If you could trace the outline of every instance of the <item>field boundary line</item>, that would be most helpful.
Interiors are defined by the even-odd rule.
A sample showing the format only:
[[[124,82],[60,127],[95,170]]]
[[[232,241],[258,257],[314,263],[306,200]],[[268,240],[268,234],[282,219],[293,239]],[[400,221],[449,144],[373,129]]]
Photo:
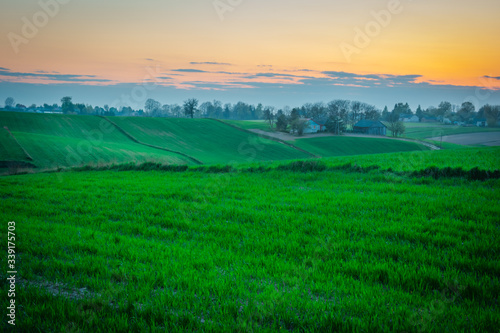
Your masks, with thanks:
[[[35,161],[34,160],[26,150],[18,141],[12,133],[8,128],[7,126],[2,127],[8,132],[15,142],[20,148],[23,152],[28,160],[33,161]]]
[[[136,143],[149,147],[177,154],[188,158],[194,162],[199,165],[205,164],[201,161],[191,156],[181,152],[176,151],[166,148],[153,145],[142,142],[137,139],[118,125],[117,124],[106,117],[105,116],[97,115],[97,117],[104,119],[110,123],[117,128],[120,132],[126,136],[131,140]]]
[[[277,138],[260,133],[256,133],[248,130],[229,123],[227,123],[219,119],[212,118],[208,118],[208,119],[219,122],[223,124],[234,128],[243,132],[259,136],[260,137],[284,144],[285,145],[296,150],[306,153],[315,158],[321,158],[321,156],[316,155],[310,152],[300,148],[294,145],[282,140],[278,139]]]

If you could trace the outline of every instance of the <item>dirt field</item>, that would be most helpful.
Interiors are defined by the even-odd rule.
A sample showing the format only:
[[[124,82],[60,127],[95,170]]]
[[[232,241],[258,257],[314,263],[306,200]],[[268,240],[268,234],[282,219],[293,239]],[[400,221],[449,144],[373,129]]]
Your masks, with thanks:
[[[484,133],[478,133],[462,134],[446,136],[443,136],[443,142],[445,142],[463,145],[472,145],[495,146],[500,146],[500,132],[488,132]],[[429,140],[440,141],[441,137],[434,137]]]

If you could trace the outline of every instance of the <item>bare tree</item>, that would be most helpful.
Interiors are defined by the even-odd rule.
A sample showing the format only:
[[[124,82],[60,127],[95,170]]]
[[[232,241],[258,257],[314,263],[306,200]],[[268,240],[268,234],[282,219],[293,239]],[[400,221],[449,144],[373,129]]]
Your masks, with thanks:
[[[150,98],[151,99],[147,99],[145,103],[145,111],[147,114],[147,115],[151,117],[156,115],[160,109],[162,104],[155,100]]]
[[[275,116],[274,118],[274,107],[267,106],[269,107],[265,107],[263,115],[265,120],[268,122],[271,129],[273,128]]]
[[[197,99],[192,98],[185,101],[184,104],[183,109],[184,107],[184,112],[187,117],[194,118],[194,115],[199,102]]]
[[[14,98],[10,97],[8,97],[5,101],[5,108],[11,108],[13,107],[15,103]]]

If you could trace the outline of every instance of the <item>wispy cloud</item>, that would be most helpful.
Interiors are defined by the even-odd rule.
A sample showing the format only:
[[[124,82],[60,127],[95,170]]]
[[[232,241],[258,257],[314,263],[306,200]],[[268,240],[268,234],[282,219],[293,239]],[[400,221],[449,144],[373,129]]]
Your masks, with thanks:
[[[52,83],[61,82],[91,82],[95,83],[102,82],[112,82],[112,80],[104,79],[100,79],[95,75],[85,75],[63,74],[54,74],[46,72],[41,71],[31,72],[14,72],[7,69],[0,68],[0,76],[4,76],[17,78],[22,79],[30,79],[28,78],[37,79],[47,80]]]
[[[207,71],[196,69],[174,69],[171,71],[178,72],[195,73],[207,73]]]
[[[190,62],[191,65],[217,65],[232,66],[232,64],[228,63],[212,62]]]
[[[500,76],[496,77],[486,75],[482,77],[487,78],[498,80],[500,80]]]

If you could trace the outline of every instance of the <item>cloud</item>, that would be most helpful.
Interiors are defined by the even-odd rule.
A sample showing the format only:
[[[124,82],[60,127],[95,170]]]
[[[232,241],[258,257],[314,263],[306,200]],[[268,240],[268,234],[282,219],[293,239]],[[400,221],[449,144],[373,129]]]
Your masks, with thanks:
[[[13,72],[9,70],[0,69],[0,76],[6,76],[18,78],[31,78],[44,79],[53,81],[74,82],[112,82],[111,80],[103,79],[99,79],[94,75],[84,75],[62,74],[50,74],[46,72],[41,71],[37,71],[32,73],[20,72]]]
[[[322,74],[326,75],[329,79],[333,80],[332,84],[344,84],[348,86],[370,87],[377,86],[384,86],[391,87],[401,85],[406,85],[417,84],[416,80],[422,77],[422,75],[402,75],[380,74],[361,74],[338,71],[323,71]]]
[[[499,77],[495,77],[486,75],[482,77],[487,78],[498,80],[500,80],[500,75]]]
[[[195,69],[174,69],[171,71],[180,72],[197,73],[207,73],[207,71]]]
[[[232,66],[232,64],[228,63],[211,62],[190,62],[191,65],[217,65]]]

